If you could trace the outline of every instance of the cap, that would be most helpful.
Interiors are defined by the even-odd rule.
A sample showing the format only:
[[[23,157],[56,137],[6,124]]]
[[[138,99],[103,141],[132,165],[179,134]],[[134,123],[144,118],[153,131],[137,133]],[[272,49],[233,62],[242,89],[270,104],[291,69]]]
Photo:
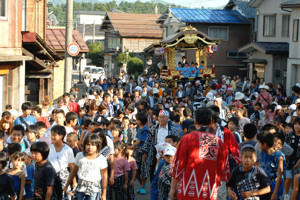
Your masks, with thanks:
[[[169,117],[170,116],[168,111],[164,110],[161,110],[159,113],[159,115],[164,115]]]
[[[293,104],[289,106],[288,109],[292,110],[296,110],[296,106],[297,105]]]
[[[235,100],[242,100],[244,98],[244,94],[240,92],[236,92],[235,96]]]
[[[143,92],[141,95],[141,98],[146,98],[147,96],[147,94]]]
[[[138,91],[142,91],[142,87],[138,86],[134,88],[136,89],[134,90]]]
[[[229,91],[233,91],[233,89],[234,88],[230,87],[226,90]]]
[[[282,106],[278,105],[275,107],[275,111],[282,109]]]
[[[300,98],[299,98],[295,100],[295,104],[296,104],[300,103]]]
[[[170,146],[166,148],[164,152],[164,156],[174,156],[176,153],[176,148],[172,146]]]
[[[200,81],[198,80],[194,83],[199,84],[200,84]]]

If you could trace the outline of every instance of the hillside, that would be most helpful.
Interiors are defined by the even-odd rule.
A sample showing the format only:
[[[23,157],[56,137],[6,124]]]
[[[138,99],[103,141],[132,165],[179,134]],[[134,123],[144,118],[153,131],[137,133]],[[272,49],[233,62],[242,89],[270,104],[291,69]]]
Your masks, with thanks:
[[[179,5],[171,4],[165,4],[164,1],[160,1],[157,4],[158,0],[150,2],[143,2],[139,0],[134,2],[124,1],[121,2],[117,5],[116,1],[111,1],[103,3],[100,3],[99,0],[75,0],[74,2],[73,11],[79,10],[100,11],[112,11],[113,9],[117,9],[124,12],[131,13],[143,13],[148,14],[155,13],[155,8],[157,5],[157,12],[158,14],[162,14],[168,7],[168,6],[175,7],[184,7]],[[53,4],[49,8],[49,13],[52,12],[56,16],[59,23],[58,25],[60,26],[64,26],[65,24],[66,18],[65,20],[66,7],[65,2],[64,4],[62,0],[56,1],[58,0],[51,0],[48,2]],[[81,2],[76,2],[78,1],[83,1]]]

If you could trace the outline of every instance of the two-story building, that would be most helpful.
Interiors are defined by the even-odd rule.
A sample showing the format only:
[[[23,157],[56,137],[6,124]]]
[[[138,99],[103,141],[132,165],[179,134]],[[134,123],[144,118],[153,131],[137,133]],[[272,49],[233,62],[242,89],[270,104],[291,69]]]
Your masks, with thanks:
[[[163,39],[170,37],[182,28],[190,25],[194,27],[198,30],[213,38],[220,38],[222,41],[217,50],[212,57],[208,57],[207,64],[210,68],[214,64],[216,68],[216,76],[219,80],[222,75],[247,75],[247,65],[241,61],[246,58],[246,53],[238,53],[236,49],[241,46],[245,45],[251,41],[251,22],[244,16],[235,10],[209,9],[198,9],[176,8],[169,8],[158,18],[157,22],[163,30]],[[177,52],[177,62],[181,60],[180,57],[184,55],[186,56],[188,62],[195,62],[195,50],[188,50],[181,52]]]
[[[265,78],[265,83],[273,82],[274,84],[281,83],[286,86],[287,59],[289,54],[290,28],[290,12],[281,9],[279,5],[285,1],[283,0],[251,0],[249,3],[250,6],[256,9],[256,17],[254,27],[256,40],[244,46],[239,48],[239,52],[243,52],[248,54],[248,59],[243,61],[249,64],[250,78],[253,73],[254,74],[261,78]]]
[[[293,86],[300,82],[300,35],[299,31],[300,11],[300,0],[291,0],[281,4],[281,8],[284,10],[289,10],[290,12],[290,23],[289,30],[290,34],[289,49],[289,57],[287,63],[287,76],[286,85],[287,95],[291,94],[291,90],[292,86]]]
[[[53,67],[56,66],[56,62],[61,59],[44,41],[46,29],[46,0],[42,0],[38,1],[32,0],[23,1],[19,0],[1,0],[0,19],[0,24],[2,40],[0,47],[0,93],[3,94],[0,98],[0,111],[2,111],[4,105],[11,104],[15,109],[20,110],[22,102],[29,101],[36,103],[41,103],[44,97],[47,96],[52,97],[53,90],[52,83],[52,77]]]
[[[108,76],[112,76],[117,75],[119,70],[117,66],[117,62],[116,59],[119,53],[127,51],[128,52],[133,52],[137,54],[142,54],[144,49],[150,45],[154,43],[158,43],[162,38],[162,31],[156,21],[160,17],[156,14],[136,14],[128,13],[112,12],[108,12],[102,25],[101,30],[105,30],[104,55],[104,66],[107,68]]]
[[[75,19],[75,28],[79,31],[82,36],[84,40],[88,45],[93,42],[98,41],[104,42],[105,36],[105,35],[104,31],[100,29],[105,17],[107,12],[103,11],[89,11],[77,10],[79,11],[74,11]]]

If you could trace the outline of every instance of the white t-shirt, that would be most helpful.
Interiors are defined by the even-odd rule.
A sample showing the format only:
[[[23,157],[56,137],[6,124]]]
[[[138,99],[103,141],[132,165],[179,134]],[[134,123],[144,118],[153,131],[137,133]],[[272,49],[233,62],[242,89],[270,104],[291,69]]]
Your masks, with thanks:
[[[113,140],[111,139],[107,136],[106,135],[107,145],[109,147],[110,151],[110,155],[111,155],[115,154],[114,149]]]
[[[88,183],[84,183],[81,185],[79,185],[77,190],[80,192],[86,192],[87,187],[92,188],[93,192],[99,192],[101,179],[101,169],[104,169],[108,167],[107,162],[104,156],[100,154],[100,156],[95,159],[90,160],[85,157],[82,151],[78,153],[75,160],[75,164],[79,167],[78,173],[77,174],[79,179],[85,181],[90,182]]]
[[[75,161],[75,160],[72,148],[67,145],[64,145],[60,152],[56,152],[56,150],[53,144],[52,144],[48,147],[50,147],[50,151],[49,153],[48,160],[52,165],[54,168],[56,172],[58,172],[67,168],[69,164],[74,163]]]
[[[159,128],[157,138],[157,144],[160,144],[165,142],[165,139],[168,134],[168,126],[167,126],[164,128],[163,129],[160,125]]]

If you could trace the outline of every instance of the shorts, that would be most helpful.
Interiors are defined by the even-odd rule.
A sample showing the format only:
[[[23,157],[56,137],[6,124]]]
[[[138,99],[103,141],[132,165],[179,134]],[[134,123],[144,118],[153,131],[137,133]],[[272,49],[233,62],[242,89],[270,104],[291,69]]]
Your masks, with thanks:
[[[286,170],[285,178],[293,179],[294,177],[294,173],[292,169],[288,169],[290,170]]]

